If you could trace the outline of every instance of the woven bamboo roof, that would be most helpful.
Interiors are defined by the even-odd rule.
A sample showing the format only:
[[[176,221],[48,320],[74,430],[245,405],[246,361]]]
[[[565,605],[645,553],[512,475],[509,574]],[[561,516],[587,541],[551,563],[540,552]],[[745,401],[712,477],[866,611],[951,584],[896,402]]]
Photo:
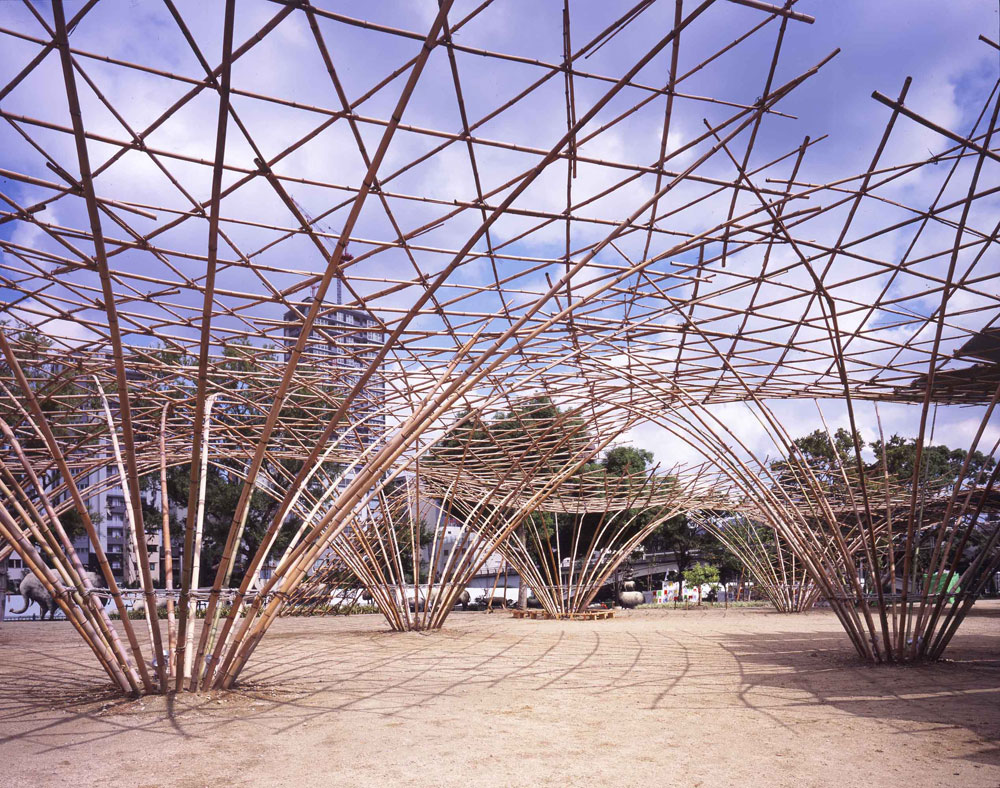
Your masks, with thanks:
[[[525,399],[543,397],[583,420],[596,452],[643,420],[666,421],[697,444],[699,425],[680,411],[716,402],[823,399],[921,402],[921,441],[931,404],[988,403],[999,389],[993,344],[1000,312],[994,205],[1000,165],[993,136],[1000,107],[993,90],[959,128],[909,98],[910,81],[874,92],[864,121],[879,139],[866,166],[830,167],[826,130],[797,125],[796,102],[814,93],[839,52],[787,46],[815,19],[795,7],[756,0],[613,4],[514,18],[500,1],[466,5],[444,0],[422,17],[406,4],[371,7],[369,20],[313,3],[154,5],[129,10],[95,0],[67,8],[56,0],[49,6],[2,4],[0,33],[7,70],[0,82],[0,292],[6,325],[0,329],[0,412],[11,433],[0,458],[6,467],[60,473],[77,509],[84,503],[71,478],[111,463],[120,440],[122,475],[137,510],[141,476],[167,464],[191,464],[191,512],[203,462],[230,461],[246,484],[212,593],[211,614],[230,574],[251,489],[263,484],[284,497],[273,527],[279,529],[314,472],[337,493],[242,621],[233,614],[201,635],[196,665],[212,652],[217,661],[191,685],[230,685],[281,603],[300,577],[388,475],[398,475],[475,413],[490,421]],[[140,659],[135,673],[110,671],[122,687],[153,686]],[[728,463],[726,441],[704,438],[705,458]],[[327,461],[353,467],[338,483],[321,469]],[[909,145],[906,130],[919,129],[932,147]]]

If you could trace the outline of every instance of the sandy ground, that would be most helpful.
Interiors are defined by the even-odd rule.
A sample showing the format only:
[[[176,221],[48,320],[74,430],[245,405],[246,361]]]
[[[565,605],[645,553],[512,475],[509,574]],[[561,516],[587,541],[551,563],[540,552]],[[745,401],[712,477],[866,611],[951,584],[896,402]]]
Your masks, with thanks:
[[[601,622],[514,621],[505,614],[455,613],[442,632],[394,635],[377,616],[280,620],[261,644],[238,693],[122,701],[110,695],[95,662],[65,622],[5,624],[0,630],[0,786],[116,786],[188,788],[235,786],[776,786],[955,787],[1000,785],[1000,604],[985,603],[966,621],[943,664],[905,668],[871,668],[858,663],[835,618],[827,611],[787,617],[762,610],[633,611]]]

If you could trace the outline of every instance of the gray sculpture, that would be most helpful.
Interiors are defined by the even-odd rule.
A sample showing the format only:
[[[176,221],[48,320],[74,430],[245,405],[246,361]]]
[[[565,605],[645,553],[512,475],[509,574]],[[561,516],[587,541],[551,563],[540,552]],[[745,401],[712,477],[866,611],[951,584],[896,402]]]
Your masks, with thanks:
[[[11,610],[11,614],[24,614],[33,602],[38,604],[41,611],[40,621],[44,619],[47,612],[51,621],[59,606],[34,573],[28,571],[20,582],[19,591],[23,599],[23,607],[19,610]],[[92,586],[100,586],[97,575],[91,572],[84,572]]]
[[[623,589],[619,594],[619,601],[623,608],[634,608],[643,602],[644,598],[642,592],[635,590],[635,582],[632,580],[628,580],[623,583]]]
[[[23,614],[33,602],[37,603],[41,611],[41,620],[45,619],[46,612],[51,620],[58,606],[51,595],[34,574],[29,572],[22,578],[19,588],[23,601],[23,607],[18,610],[11,610],[11,614]]]

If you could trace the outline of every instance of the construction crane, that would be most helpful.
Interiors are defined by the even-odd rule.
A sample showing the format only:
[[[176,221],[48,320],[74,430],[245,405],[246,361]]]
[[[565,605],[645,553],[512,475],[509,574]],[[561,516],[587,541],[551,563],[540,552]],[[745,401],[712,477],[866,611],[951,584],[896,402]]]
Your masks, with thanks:
[[[292,202],[310,225],[328,235],[333,235],[329,228],[316,222],[309,212],[297,201],[289,195]],[[343,305],[342,294],[342,279],[340,275],[336,275],[336,305]],[[354,259],[346,250],[346,245],[342,260],[347,261]],[[324,240],[320,236],[320,242],[326,247]],[[315,298],[315,285],[312,292]],[[327,249],[328,253],[331,250]]]

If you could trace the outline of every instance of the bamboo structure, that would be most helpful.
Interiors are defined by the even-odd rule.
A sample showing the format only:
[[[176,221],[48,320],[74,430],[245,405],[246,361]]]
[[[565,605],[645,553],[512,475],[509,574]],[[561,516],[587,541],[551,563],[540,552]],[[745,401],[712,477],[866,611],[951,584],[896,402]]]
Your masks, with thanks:
[[[451,537],[449,525],[453,522],[445,506],[435,506],[429,512],[426,504],[437,489],[421,476],[411,476],[404,479],[393,488],[381,491],[371,508],[361,511],[331,544],[330,554],[303,584],[304,593],[311,598],[340,600],[360,596],[353,589],[364,591],[359,598],[375,605],[393,630],[413,631],[441,628],[449,611],[457,604],[469,602],[463,595],[468,579],[495,545],[491,535],[463,527],[457,537]],[[328,612],[338,612],[338,605]]]
[[[810,610],[820,595],[820,588],[811,578],[807,563],[799,560],[794,549],[776,530],[739,512],[722,513],[701,511],[693,511],[688,514],[690,522],[715,536],[734,555],[738,558],[753,582],[753,588],[759,591],[780,613],[796,613]]]
[[[319,561],[310,575],[289,597],[281,616],[302,616],[347,614],[362,608],[366,600],[364,590],[352,572],[342,563],[333,558]]]
[[[544,501],[517,515],[517,528],[501,547],[504,555],[533,593],[540,606],[553,618],[570,618],[585,611],[647,536],[665,521],[695,506],[708,504],[714,480],[695,472],[679,484],[677,474],[654,474],[612,478],[603,473],[560,484]]]
[[[802,564],[823,598],[834,609],[861,657],[872,662],[902,662],[939,658],[961,621],[999,566],[1000,498],[994,488],[999,466],[989,458],[974,475],[968,475],[970,463],[994,408],[987,406],[975,440],[954,478],[930,479],[917,462],[912,479],[896,482],[889,480],[885,456],[866,466],[856,438],[853,457],[836,452],[833,465],[820,467],[793,442],[767,403],[752,398],[744,404],[747,419],[757,420],[783,458],[780,462],[761,457],[745,445],[735,431],[704,406],[694,402],[660,422],[679,439],[701,448],[728,482],[728,505],[706,507],[711,510],[736,512],[773,530]],[[704,511],[691,513],[696,521],[708,518]],[[986,457],[993,458],[999,446],[995,443]]]
[[[992,517],[996,469],[969,479],[967,462],[939,495],[920,471],[939,407],[974,406],[982,422],[962,445],[989,453],[1000,389],[995,217],[989,206],[1000,181],[994,137],[1000,102],[995,86],[968,128],[951,130],[907,104],[908,79],[895,99],[874,92],[870,121],[885,128],[864,170],[809,176],[826,137],[801,135],[785,99],[810,92],[837,51],[805,57],[784,45],[799,27],[824,21],[763,0],[676,0],[603,8],[584,25],[570,1],[553,18],[557,52],[531,39],[517,52],[489,46],[500,0],[486,0],[460,14],[445,0],[419,25],[400,10],[367,21],[311,2],[278,2],[258,16],[238,12],[235,0],[202,9],[214,26],[167,0],[125,15],[92,1],[72,11],[57,0],[6,16],[0,38],[21,60],[0,90],[5,151],[0,156],[0,363],[0,534],[39,577],[117,687],[131,694],[232,688],[276,617],[306,601],[305,592],[336,556],[370,590],[422,583],[400,566],[397,525],[407,524],[412,562],[421,538],[401,513],[426,484],[477,536],[410,619],[438,627],[482,552],[502,545],[556,612],[580,608],[643,531],[628,513],[644,507],[738,510],[775,529],[837,612],[860,655],[873,661],[939,658],[1000,556],[1000,531]],[[797,455],[783,424],[782,402],[836,400],[852,429],[874,401],[914,404],[917,459],[901,504],[864,472],[860,446],[837,466],[838,488]],[[535,435],[510,458],[503,439],[484,460],[458,451],[470,423],[540,395],[576,420],[565,429],[580,441]],[[611,482],[583,467],[642,424],[658,424],[703,459],[665,473]],[[113,465],[128,502],[137,555],[132,588],[117,581],[88,508],[93,473]],[[200,567],[208,468],[240,484],[212,561]],[[718,417],[723,407],[745,408],[786,464],[781,475]],[[152,529],[179,542],[180,583],[161,589],[140,536]],[[165,500],[177,517],[146,521],[143,490],[167,491],[167,468],[186,476],[185,501]],[[581,537],[554,565],[532,528],[544,514]],[[95,589],[59,517],[74,509],[102,584]],[[309,63],[290,80],[265,81],[290,35]],[[928,155],[896,142],[903,123],[940,141]],[[127,614],[138,597],[149,611],[166,598],[169,618],[135,625]],[[140,45],[153,29],[170,38],[170,57]],[[937,593],[935,583],[961,566],[961,592]],[[275,503],[263,527],[250,517],[259,494]],[[478,90],[481,65],[491,83],[512,72],[502,94]],[[648,151],[631,129],[643,120],[658,129]],[[694,88],[707,73],[722,76],[717,96]],[[727,68],[748,74],[758,65],[760,83],[726,80]],[[928,205],[911,186],[929,183],[938,191]],[[600,539],[588,542],[578,524],[597,521]],[[351,41],[364,70],[341,52]]]
[[[331,545],[331,557],[307,580],[307,598],[341,598],[352,574],[396,631],[439,629],[457,604],[473,601],[466,593],[470,581],[492,555],[499,553],[554,618],[583,611],[630,553],[656,526],[685,509],[712,504],[715,479],[701,469],[609,476],[594,460],[633,423],[620,408],[588,409],[586,420],[579,409],[556,412],[546,396],[520,402],[509,393],[497,398],[492,419],[486,412],[464,413],[449,430],[455,438],[432,445],[402,482],[381,491],[369,509],[361,509]],[[539,528],[537,518],[551,519],[550,526]]]
[[[451,445],[439,444],[421,467],[434,478],[453,480],[446,489],[438,483],[438,499],[447,501],[450,513],[469,531],[483,540],[475,544],[475,569],[496,548],[551,617],[564,618],[583,612],[631,553],[659,524],[690,508],[711,505],[717,480],[700,466],[663,472],[656,469],[613,476],[597,462],[601,454],[638,422],[629,409],[601,401],[595,387],[589,384],[585,404],[558,412],[547,395],[520,402],[510,394],[502,395],[506,409],[492,421],[479,413],[465,416],[471,423]]]

